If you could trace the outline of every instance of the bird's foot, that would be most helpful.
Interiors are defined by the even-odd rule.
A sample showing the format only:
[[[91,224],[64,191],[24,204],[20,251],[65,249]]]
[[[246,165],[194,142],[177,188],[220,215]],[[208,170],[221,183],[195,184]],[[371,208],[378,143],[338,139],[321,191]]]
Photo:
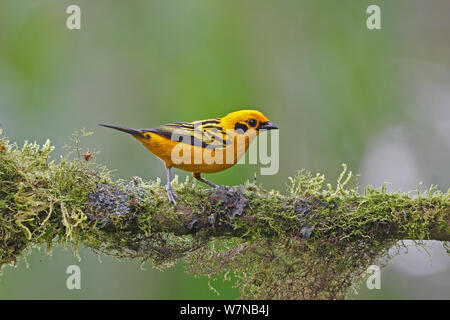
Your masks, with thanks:
[[[193,173],[193,178],[209,186],[214,189],[221,187],[217,185],[203,178],[202,178],[200,173]]]
[[[205,184],[206,184],[212,188],[214,189],[222,187],[211,182],[206,180]]]
[[[179,198],[178,197],[178,195],[174,193],[171,186],[170,185],[166,185],[166,189],[168,198],[169,199],[169,203],[173,203],[176,209],[177,206],[177,203],[175,199]]]

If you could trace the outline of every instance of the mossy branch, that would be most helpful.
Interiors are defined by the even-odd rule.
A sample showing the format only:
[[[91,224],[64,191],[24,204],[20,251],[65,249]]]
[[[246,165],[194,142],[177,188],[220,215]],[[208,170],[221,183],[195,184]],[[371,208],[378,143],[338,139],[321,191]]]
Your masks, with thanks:
[[[151,260],[154,266],[160,268],[170,266],[182,257],[186,262],[188,271],[198,275],[206,275],[212,280],[232,274],[244,298],[285,299],[316,298],[344,298],[350,287],[362,278],[367,266],[386,256],[389,249],[403,239],[450,241],[450,192],[443,193],[433,187],[424,192],[407,193],[387,193],[384,186],[378,189],[369,187],[359,193],[354,177],[345,166],[336,187],[326,184],[324,175],[315,175],[303,170],[290,180],[286,194],[251,183],[236,187],[223,187],[209,191],[190,180],[180,183],[174,180],[174,187],[179,196],[177,209],[168,203],[165,188],[157,181],[144,182],[136,176],[129,182],[111,180],[108,169],[96,164],[90,153],[82,157],[79,147],[79,135],[74,135],[76,159],[63,158],[57,163],[49,158],[53,148],[48,140],[43,146],[27,143],[21,148],[3,138],[0,143],[0,266],[15,262],[29,248],[44,243],[50,251],[55,242],[69,245],[76,253],[80,244],[95,251],[124,258],[139,258],[143,261]]]

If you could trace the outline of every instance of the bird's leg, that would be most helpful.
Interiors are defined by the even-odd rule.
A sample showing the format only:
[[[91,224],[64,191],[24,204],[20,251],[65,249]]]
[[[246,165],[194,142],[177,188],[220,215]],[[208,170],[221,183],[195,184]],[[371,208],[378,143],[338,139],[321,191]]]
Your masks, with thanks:
[[[204,183],[213,188],[218,188],[219,186],[201,177],[201,173],[193,173],[193,177],[197,180]]]
[[[167,194],[169,201],[169,203],[173,203],[176,208],[177,205],[176,201],[175,199],[179,197],[174,193],[171,185],[170,172],[170,168],[168,168],[166,169],[167,181],[166,188]]]

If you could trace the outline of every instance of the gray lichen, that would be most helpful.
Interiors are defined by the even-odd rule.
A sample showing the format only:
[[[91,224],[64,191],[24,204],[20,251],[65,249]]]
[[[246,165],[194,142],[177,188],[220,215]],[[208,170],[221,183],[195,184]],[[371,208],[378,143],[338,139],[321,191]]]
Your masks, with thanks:
[[[99,183],[97,189],[88,195],[86,214],[90,220],[99,221],[101,224],[106,225],[110,224],[113,217],[119,217],[124,216],[130,212],[130,197],[132,197],[134,193],[128,193],[116,187],[116,186]]]

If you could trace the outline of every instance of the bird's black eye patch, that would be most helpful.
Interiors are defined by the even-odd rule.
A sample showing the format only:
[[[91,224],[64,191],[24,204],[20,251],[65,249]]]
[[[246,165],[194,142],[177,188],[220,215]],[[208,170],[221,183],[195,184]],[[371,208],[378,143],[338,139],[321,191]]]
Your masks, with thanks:
[[[257,123],[258,122],[254,119],[250,119],[249,121],[248,119],[248,125],[253,128],[256,127]]]
[[[239,133],[245,133],[248,129],[248,128],[245,124],[241,123],[237,122],[239,123],[236,123],[235,127],[235,131]]]

